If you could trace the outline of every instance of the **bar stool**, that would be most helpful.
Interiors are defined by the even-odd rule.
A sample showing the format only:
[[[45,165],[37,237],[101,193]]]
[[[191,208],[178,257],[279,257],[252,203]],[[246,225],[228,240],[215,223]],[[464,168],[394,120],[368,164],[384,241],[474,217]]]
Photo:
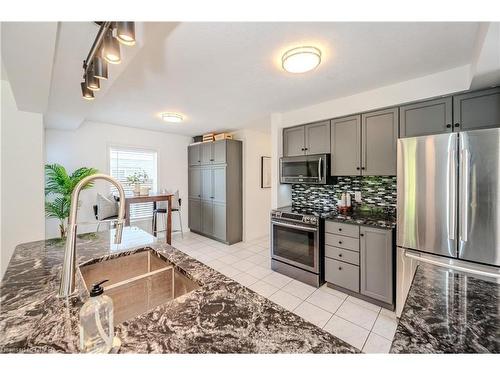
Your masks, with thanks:
[[[181,236],[183,239],[183,234],[181,208],[181,198],[178,198],[179,194],[177,190],[172,200],[172,213],[177,212],[179,216],[180,230],[172,230],[172,232],[181,232]],[[156,237],[158,232],[157,227],[157,214],[167,214],[168,207],[166,208],[157,208],[153,210],[152,229],[154,237],[155,235]],[[166,229],[161,231],[161,232],[166,231]]]

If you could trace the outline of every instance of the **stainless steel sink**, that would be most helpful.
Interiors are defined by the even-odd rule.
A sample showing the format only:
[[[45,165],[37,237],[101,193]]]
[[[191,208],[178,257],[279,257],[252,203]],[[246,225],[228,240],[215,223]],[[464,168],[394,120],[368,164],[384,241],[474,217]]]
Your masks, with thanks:
[[[153,250],[146,250],[92,264],[80,266],[80,271],[88,293],[94,283],[107,279],[110,280],[104,286],[105,294],[113,299],[114,309],[114,321],[116,325],[150,310],[164,303],[197,289],[200,285],[185,276],[174,268],[172,264],[162,259]]]

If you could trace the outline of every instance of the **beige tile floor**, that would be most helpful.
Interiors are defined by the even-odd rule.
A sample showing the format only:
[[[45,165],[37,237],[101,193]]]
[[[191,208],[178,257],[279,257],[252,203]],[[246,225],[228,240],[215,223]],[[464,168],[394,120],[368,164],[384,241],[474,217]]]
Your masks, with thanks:
[[[270,266],[269,237],[264,237],[247,242],[242,242],[230,246],[187,231],[182,239],[179,233],[174,233],[172,242],[173,246],[276,303],[345,341],[366,353],[388,353],[397,325],[397,320],[393,312],[327,287],[315,288],[271,270]]]

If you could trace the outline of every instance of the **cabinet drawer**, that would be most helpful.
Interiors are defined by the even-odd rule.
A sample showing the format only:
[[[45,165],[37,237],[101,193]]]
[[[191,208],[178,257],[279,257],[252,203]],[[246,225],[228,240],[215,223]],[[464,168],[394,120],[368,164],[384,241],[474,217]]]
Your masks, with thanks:
[[[349,263],[356,265],[359,265],[359,252],[356,252],[336,247],[325,245],[325,256],[331,258]]]
[[[332,246],[339,247],[350,250],[359,252],[359,239],[350,237],[342,236],[337,235],[329,233],[325,233],[325,244],[328,245]]]
[[[330,221],[326,221],[325,224],[325,232],[327,232],[335,234],[352,237],[359,238],[359,226],[356,225],[346,224]]]
[[[339,261],[328,258],[325,258],[325,279],[326,281],[336,285],[359,293],[359,267],[354,265]]]

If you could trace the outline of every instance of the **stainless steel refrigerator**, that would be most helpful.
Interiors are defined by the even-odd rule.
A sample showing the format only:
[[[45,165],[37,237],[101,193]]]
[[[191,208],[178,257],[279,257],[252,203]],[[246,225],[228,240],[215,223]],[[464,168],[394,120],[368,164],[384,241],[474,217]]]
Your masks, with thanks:
[[[406,277],[412,274],[415,262],[408,267],[408,259],[416,261],[424,261],[475,274],[495,278],[499,276],[500,257],[500,128],[398,139],[398,147],[397,204],[398,288],[404,288],[401,273]],[[401,304],[401,295],[397,299]]]

